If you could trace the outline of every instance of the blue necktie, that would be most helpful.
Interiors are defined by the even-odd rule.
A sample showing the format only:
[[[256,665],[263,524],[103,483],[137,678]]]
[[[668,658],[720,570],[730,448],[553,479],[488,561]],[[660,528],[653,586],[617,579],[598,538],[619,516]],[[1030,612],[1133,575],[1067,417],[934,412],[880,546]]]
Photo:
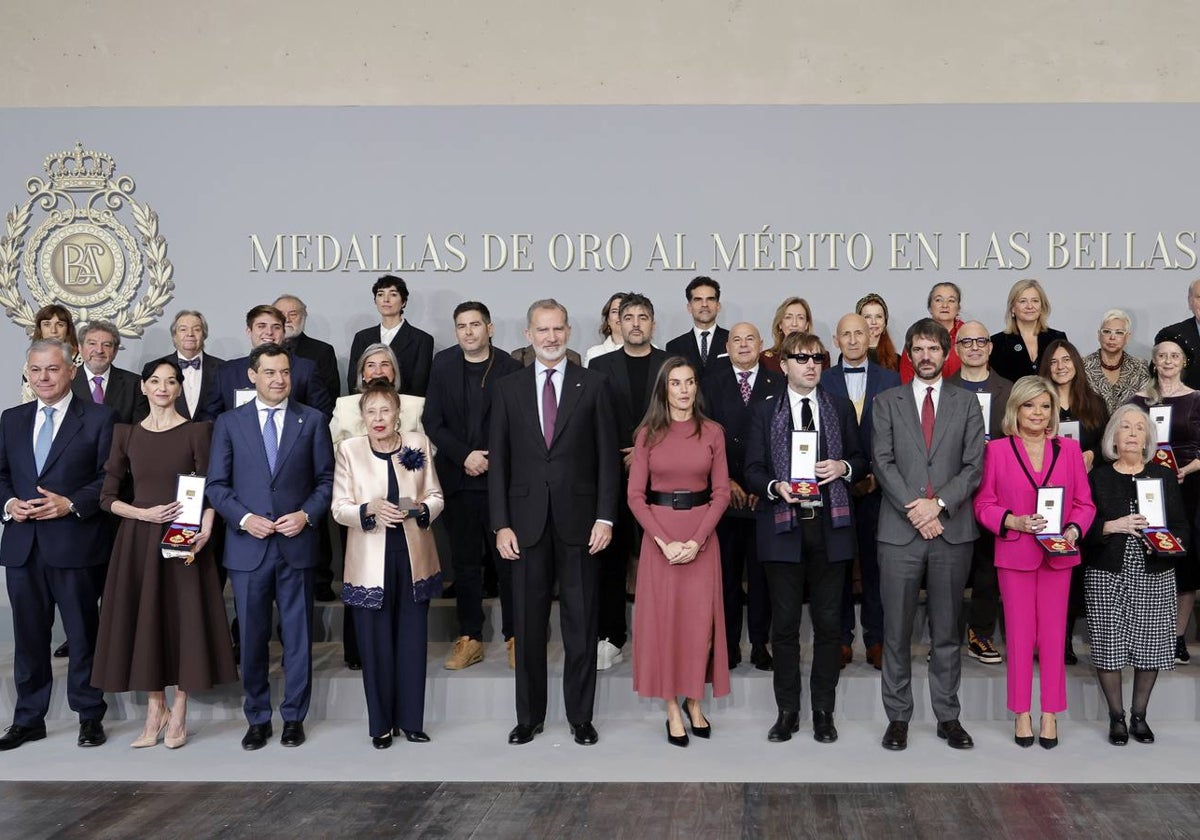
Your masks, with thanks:
[[[263,427],[263,439],[270,472],[274,474],[278,450],[278,440],[274,417],[279,408],[267,408],[267,419]]]
[[[54,436],[54,419],[55,407],[47,406],[42,408],[45,418],[36,438],[34,451],[36,471],[40,475],[50,452]]]

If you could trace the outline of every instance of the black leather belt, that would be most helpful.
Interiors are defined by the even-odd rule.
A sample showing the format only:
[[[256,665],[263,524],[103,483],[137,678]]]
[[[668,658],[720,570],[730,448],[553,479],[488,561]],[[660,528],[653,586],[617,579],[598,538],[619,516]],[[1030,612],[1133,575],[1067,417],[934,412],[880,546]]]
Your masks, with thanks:
[[[702,491],[681,491],[665,492],[649,490],[647,494],[647,502],[652,505],[670,507],[676,510],[687,510],[708,503],[711,498],[711,491],[706,489]]]

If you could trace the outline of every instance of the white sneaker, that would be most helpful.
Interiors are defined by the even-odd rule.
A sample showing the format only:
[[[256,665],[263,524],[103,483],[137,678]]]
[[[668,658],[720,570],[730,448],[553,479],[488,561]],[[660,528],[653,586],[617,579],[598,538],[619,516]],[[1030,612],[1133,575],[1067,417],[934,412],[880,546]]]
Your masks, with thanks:
[[[602,639],[598,641],[597,656],[597,670],[607,670],[623,661],[623,655],[620,648],[611,643],[608,639]]]

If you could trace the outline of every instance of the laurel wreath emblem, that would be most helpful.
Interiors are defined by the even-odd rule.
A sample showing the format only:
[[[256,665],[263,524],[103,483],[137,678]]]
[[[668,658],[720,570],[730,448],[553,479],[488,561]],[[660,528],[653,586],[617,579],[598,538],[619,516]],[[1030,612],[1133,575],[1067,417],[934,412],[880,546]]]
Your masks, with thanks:
[[[51,212],[53,218],[66,219],[85,216],[92,219],[114,218],[113,211],[128,203],[138,233],[149,285],[139,302],[130,310],[128,305],[138,284],[133,285],[122,309],[110,319],[124,337],[141,337],[146,329],[163,315],[164,307],[174,297],[173,266],[167,255],[167,244],[159,229],[159,216],[154,210],[132,198],[133,181],[126,176],[108,183],[92,197],[102,199],[106,210],[93,210],[90,200],[84,211],[62,211],[54,209],[65,193],[47,186],[40,178],[31,178],[26,186],[31,198],[23,204],[14,206],[6,217],[4,236],[0,240],[0,304],[9,318],[32,335],[35,311],[22,294],[18,285],[20,263],[34,203]]]

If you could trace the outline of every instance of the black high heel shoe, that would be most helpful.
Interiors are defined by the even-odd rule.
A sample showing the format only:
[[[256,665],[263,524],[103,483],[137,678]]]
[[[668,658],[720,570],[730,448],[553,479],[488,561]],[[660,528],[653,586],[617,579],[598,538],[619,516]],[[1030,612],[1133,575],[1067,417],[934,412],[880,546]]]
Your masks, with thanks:
[[[1057,736],[1057,722],[1055,719],[1055,736],[1051,738],[1044,736],[1039,733],[1038,740],[1040,746],[1045,749],[1048,750],[1055,748],[1059,743],[1059,739]]]
[[[1028,748],[1032,746],[1035,740],[1035,738],[1032,733],[1030,735],[1026,736],[1017,735],[1015,731],[1014,732],[1014,741],[1019,747]],[[1016,727],[1016,723],[1014,723],[1014,730]]]
[[[684,734],[680,736],[671,735],[670,721],[666,721],[667,740],[671,745],[681,747],[687,747],[689,743],[689,738],[685,730]]]
[[[693,735],[700,738],[707,739],[711,738],[712,727],[705,717],[705,725],[701,727],[695,724],[690,712],[689,705],[689,700],[685,699],[682,704],[682,709],[686,717],[686,722],[690,724]]]

